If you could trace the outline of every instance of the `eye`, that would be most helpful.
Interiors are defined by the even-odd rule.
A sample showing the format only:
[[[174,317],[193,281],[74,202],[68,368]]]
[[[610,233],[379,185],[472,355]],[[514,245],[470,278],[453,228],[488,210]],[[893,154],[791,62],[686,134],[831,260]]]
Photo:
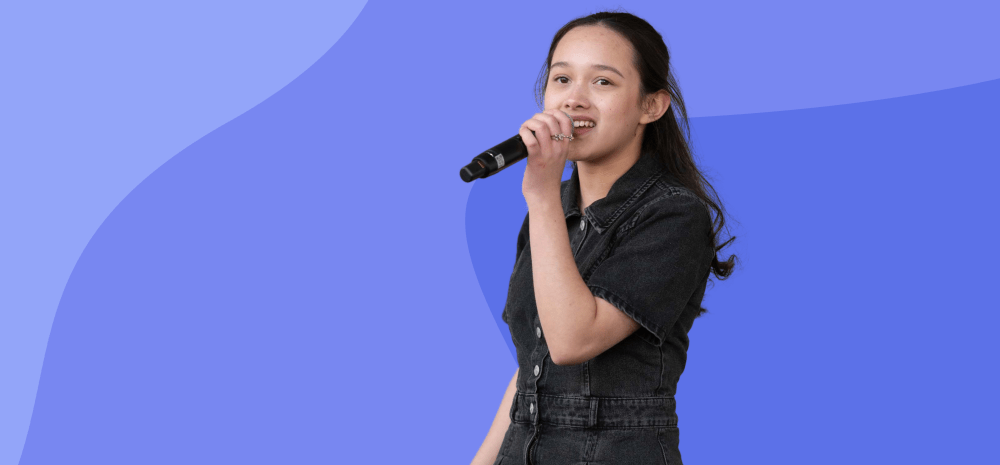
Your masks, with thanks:
[[[566,83],[564,82],[559,80],[562,79],[568,79],[564,76],[559,76],[555,78],[554,77],[554,81],[560,83]]]
[[[607,85],[612,85],[611,81],[608,80],[603,78],[599,78],[597,82],[601,82],[602,81],[607,83]]]

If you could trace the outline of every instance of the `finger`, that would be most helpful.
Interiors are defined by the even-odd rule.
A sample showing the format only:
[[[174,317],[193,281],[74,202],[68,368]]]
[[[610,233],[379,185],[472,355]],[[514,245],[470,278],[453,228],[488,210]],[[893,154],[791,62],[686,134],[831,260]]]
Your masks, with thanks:
[[[527,149],[529,158],[533,157],[537,158],[537,154],[541,149],[537,138],[537,134],[533,134],[530,128],[523,124],[522,125],[518,133],[521,137],[522,141],[525,145]]]
[[[570,134],[563,131],[560,122],[554,115],[549,112],[554,110],[548,110],[545,112],[534,115],[536,116],[533,119],[539,120],[544,122],[549,129],[550,134],[557,134],[561,133],[568,136]]]
[[[573,122],[571,118],[568,114],[561,110],[555,109],[551,109],[546,111],[551,113],[557,120],[559,122],[560,132],[567,136],[571,136],[573,132]]]
[[[552,143],[554,142],[551,138],[551,131],[547,123],[543,123],[537,119],[533,118],[524,123],[524,126],[535,133],[535,138],[538,142],[540,155],[546,157],[553,152],[553,148]]]

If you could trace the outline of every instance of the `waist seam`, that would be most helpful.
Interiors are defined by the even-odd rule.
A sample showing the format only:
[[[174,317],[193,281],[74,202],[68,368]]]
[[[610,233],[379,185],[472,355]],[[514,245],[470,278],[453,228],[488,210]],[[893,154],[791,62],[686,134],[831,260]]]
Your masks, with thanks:
[[[528,393],[517,390],[511,408],[511,420],[516,423],[541,424],[564,426],[611,428],[676,427],[677,423],[675,396],[649,396],[635,397],[613,396],[581,396],[533,393]]]

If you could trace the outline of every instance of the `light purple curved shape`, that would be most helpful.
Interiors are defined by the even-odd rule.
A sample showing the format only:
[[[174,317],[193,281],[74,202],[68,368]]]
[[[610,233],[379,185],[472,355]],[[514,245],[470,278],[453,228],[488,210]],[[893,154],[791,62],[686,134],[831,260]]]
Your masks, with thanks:
[[[690,116],[717,116],[823,107],[913,95],[988,81],[1000,77],[1000,29],[995,26],[1000,10],[1000,3],[984,1],[928,2],[846,0],[837,2],[807,2],[785,1],[715,3],[681,2],[661,2],[648,10],[660,19],[652,24],[663,33],[673,51],[676,69],[689,104]]]
[[[0,333],[0,465],[17,464],[25,440],[51,323],[67,279],[86,243],[115,206],[152,171],[189,144],[269,97],[305,71],[341,37],[367,3],[363,0],[340,2],[298,1],[265,4],[230,1],[182,1],[165,2],[10,2],[0,10],[0,44],[4,65],[0,86],[0,219]]]

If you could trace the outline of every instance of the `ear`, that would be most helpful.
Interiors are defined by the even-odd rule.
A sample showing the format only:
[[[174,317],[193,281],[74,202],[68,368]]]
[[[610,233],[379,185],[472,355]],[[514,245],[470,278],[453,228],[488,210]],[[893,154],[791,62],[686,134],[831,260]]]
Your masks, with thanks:
[[[671,102],[670,95],[666,90],[662,89],[646,97],[646,101],[644,107],[644,113],[640,120],[640,124],[647,124],[656,121],[662,117],[668,109]]]

